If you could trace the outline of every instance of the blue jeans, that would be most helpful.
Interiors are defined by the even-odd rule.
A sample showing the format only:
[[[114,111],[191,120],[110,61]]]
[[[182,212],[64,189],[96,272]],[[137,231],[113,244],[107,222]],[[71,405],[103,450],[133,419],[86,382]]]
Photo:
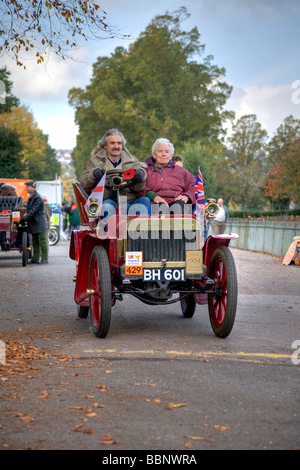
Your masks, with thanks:
[[[122,205],[122,212],[131,215],[141,214],[142,215],[151,215],[151,200],[147,197],[140,197],[140,198]],[[115,208],[117,205],[117,203],[111,199],[107,199],[103,201],[102,210],[102,220],[105,224],[109,217],[116,214]]]

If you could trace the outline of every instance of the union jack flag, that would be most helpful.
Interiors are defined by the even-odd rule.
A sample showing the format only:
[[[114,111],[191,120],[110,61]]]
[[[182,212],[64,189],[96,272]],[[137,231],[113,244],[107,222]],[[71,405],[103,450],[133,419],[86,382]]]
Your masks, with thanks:
[[[196,206],[195,211],[196,215],[199,215],[201,210],[205,204],[204,184],[204,180],[201,173],[200,169],[199,169],[195,184],[195,192]]]

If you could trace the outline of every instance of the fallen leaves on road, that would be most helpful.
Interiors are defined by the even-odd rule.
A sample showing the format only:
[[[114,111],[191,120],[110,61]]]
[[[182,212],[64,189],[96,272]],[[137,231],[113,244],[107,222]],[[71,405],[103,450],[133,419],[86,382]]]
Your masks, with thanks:
[[[27,416],[20,416],[20,418],[23,422],[27,424],[35,421],[35,419],[31,417]]]
[[[176,404],[174,403],[169,403],[167,407],[167,409],[178,408],[187,406],[187,404],[183,403]]]
[[[76,426],[73,431],[77,432],[85,426],[85,424],[80,424]]]
[[[114,438],[114,437],[108,434],[106,435],[104,435],[100,437],[100,442],[101,440],[102,444],[108,445],[112,445],[117,443],[117,442]]]
[[[41,348],[36,347],[31,344],[29,340],[25,341],[17,340],[13,338],[9,338],[3,342],[5,342],[6,356],[6,363],[0,365],[0,369],[4,371],[8,375],[14,374],[19,372],[23,372],[34,367],[30,367],[29,363],[35,360],[45,359],[51,356]]]
[[[41,392],[41,396],[37,397],[40,399],[43,399],[48,398],[51,394],[47,391],[45,390]]]
[[[226,431],[230,429],[229,427],[218,425],[214,425],[214,428],[219,431]]]
[[[107,392],[109,389],[110,388],[106,386],[101,384],[98,384],[97,387],[99,389],[103,392]]]

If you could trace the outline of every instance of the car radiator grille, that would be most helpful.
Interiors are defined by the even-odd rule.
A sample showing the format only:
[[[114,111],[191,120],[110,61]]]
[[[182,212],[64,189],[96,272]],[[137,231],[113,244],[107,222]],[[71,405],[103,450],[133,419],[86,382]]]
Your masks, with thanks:
[[[166,234],[162,231],[154,232],[149,233],[150,237],[148,238],[142,238],[142,237],[135,239],[136,233],[131,237],[129,231],[127,234],[127,251],[143,251],[143,262],[151,261],[154,262],[164,259],[168,261],[185,261],[186,257],[185,255],[186,249],[196,249],[191,247],[191,241],[193,245],[193,240],[190,238],[186,238],[186,235],[184,231],[171,231]]]

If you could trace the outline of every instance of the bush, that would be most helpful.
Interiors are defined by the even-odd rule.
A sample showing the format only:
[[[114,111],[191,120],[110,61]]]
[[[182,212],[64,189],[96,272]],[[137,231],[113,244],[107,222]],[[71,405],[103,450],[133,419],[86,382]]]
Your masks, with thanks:
[[[296,220],[300,215],[300,209],[288,210],[287,209],[283,210],[263,210],[247,209],[249,210],[237,211],[233,211],[229,210],[229,218],[253,219],[262,218],[290,218],[292,215]]]

